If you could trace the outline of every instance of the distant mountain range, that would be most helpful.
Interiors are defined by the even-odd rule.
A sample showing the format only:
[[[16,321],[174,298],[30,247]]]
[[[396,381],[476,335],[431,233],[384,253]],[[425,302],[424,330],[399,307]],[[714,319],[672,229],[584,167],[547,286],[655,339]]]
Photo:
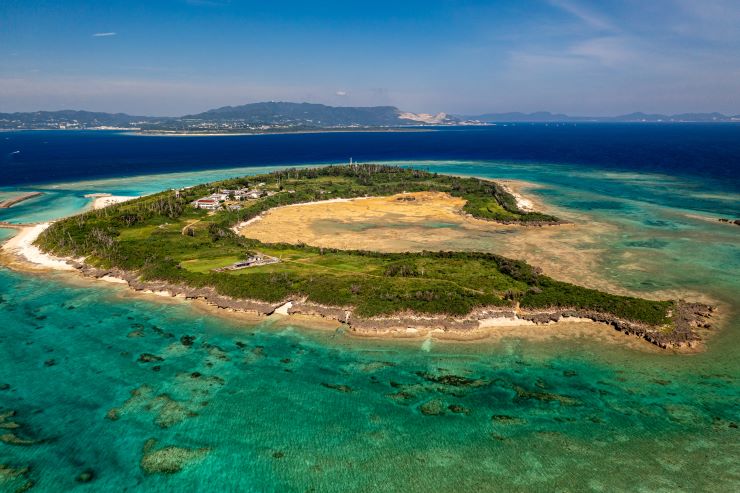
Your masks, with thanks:
[[[0,113],[0,128],[6,129],[11,128],[59,128],[66,124],[74,126],[75,122],[79,126],[89,127],[108,126],[128,126],[135,122],[152,120],[152,117],[134,116],[122,113],[116,113],[94,112],[74,110],[62,110],[60,111],[48,111],[5,113]]]
[[[548,112],[522,113],[517,112],[508,113],[493,113],[470,116],[460,116],[461,119],[477,121],[488,123],[523,122],[643,122],[740,122],[740,115],[730,116],[719,113],[687,113],[670,115],[658,114],[649,114],[638,112],[611,117],[571,116],[563,114],[555,114]]]
[[[0,129],[64,129],[121,128],[155,132],[252,132],[347,128],[366,128],[397,127],[413,125],[427,125],[457,124],[461,121],[442,113],[434,115],[403,112],[394,106],[360,107],[334,107],[320,104],[279,102],[264,102],[235,106],[226,106],[201,113],[174,117],[134,116],[120,113],[116,114],[69,110],[49,112],[45,111],[22,113],[0,113]]]
[[[470,116],[451,116],[444,113],[432,114],[404,112],[393,106],[359,107],[334,107],[320,104],[279,102],[263,102],[234,106],[227,106],[206,111],[201,113],[176,117],[133,116],[122,113],[108,113],[70,110],[17,113],[0,113],[0,129],[99,129],[112,128],[138,130],[145,132],[187,132],[200,133],[243,132],[273,132],[328,129],[357,128],[388,128],[424,125],[452,125],[515,122],[731,122],[740,122],[740,115],[728,116],[718,113],[700,113],[668,115],[637,113],[613,117],[585,117],[545,112],[529,113],[494,113]]]
[[[355,125],[360,126],[393,126],[426,123],[448,123],[446,114],[434,115],[418,114],[401,112],[398,108],[391,106],[361,107],[334,107],[321,104],[281,102],[262,102],[236,106],[228,106],[210,110],[194,115],[186,115],[181,119],[192,119],[210,121],[240,121],[255,124],[279,124],[288,125],[292,124],[313,125],[324,127]],[[449,122],[458,121],[450,118]]]

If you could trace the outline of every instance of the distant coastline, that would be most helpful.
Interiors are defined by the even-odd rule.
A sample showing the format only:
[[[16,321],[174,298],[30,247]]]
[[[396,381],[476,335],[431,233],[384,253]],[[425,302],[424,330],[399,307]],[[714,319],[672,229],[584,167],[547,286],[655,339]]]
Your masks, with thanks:
[[[140,130],[122,132],[127,135],[165,137],[201,137],[242,136],[280,135],[297,134],[349,133],[382,133],[405,132],[431,132],[438,128],[430,125],[426,127],[379,127],[357,128],[353,127],[308,129],[292,130],[277,129],[273,131],[266,130],[246,132],[242,131],[226,132],[221,131],[217,132],[181,131],[144,131]]]
[[[513,112],[470,115],[454,115],[443,112],[436,113],[413,113],[391,106],[354,107],[292,102],[260,102],[212,109],[200,113],[166,117],[129,115],[124,113],[114,113],[72,110],[0,113],[0,129],[12,130],[39,129],[129,130],[145,133],[175,133],[219,135],[224,133],[249,134],[330,131],[367,131],[419,126],[443,127],[448,126],[535,123],[740,123],[740,115],[727,115],[717,112],[709,113],[651,114],[639,112],[615,116],[578,116],[542,111],[531,113]]]

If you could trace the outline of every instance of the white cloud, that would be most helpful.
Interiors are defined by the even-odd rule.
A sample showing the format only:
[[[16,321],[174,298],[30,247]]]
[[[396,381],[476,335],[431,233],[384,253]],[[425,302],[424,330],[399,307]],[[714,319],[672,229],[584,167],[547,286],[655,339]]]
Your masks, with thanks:
[[[99,33],[95,33],[91,36],[94,37],[106,37],[115,36],[118,34],[115,32],[101,32]]]
[[[343,97],[348,95],[349,94],[345,91],[336,91],[336,96],[338,96]]]
[[[150,79],[106,79],[72,76],[31,75],[5,76],[0,72],[0,112],[70,109],[85,109],[98,111],[121,112],[137,115],[170,115],[174,116],[204,111],[211,108],[270,100],[301,102],[305,101],[329,104],[337,102],[326,87],[297,85],[280,86],[273,84],[258,85],[243,83],[237,81],[209,80],[179,81]],[[373,103],[372,99],[359,95],[356,103],[364,105]]]
[[[615,67],[623,66],[629,64],[641,64],[645,53],[633,48],[628,40],[617,37],[604,37],[602,38],[594,38],[577,44],[573,46],[568,50],[571,55],[588,59],[595,61],[604,66]]]
[[[578,18],[591,27],[596,29],[612,31],[618,31],[609,20],[585,7],[577,3],[570,0],[549,0],[549,3],[558,8]]]

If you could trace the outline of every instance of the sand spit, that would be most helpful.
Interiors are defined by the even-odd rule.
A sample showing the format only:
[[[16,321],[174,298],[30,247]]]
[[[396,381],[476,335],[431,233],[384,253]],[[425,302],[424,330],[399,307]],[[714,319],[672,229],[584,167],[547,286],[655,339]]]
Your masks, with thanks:
[[[0,208],[9,208],[15,205],[31,198],[39,196],[43,194],[43,192],[29,192],[0,202]]]
[[[527,212],[531,212],[535,211],[534,203],[529,199],[524,197],[519,193],[512,189],[511,184],[503,183],[499,183],[503,188],[514,197],[518,208],[522,211]]]
[[[18,259],[24,263],[26,268],[33,270],[42,270],[47,269],[71,271],[75,268],[68,263],[68,259],[56,257],[43,252],[33,244],[40,234],[49,227],[51,223],[42,223],[36,225],[16,228],[20,231],[1,246],[1,251],[5,254]]]
[[[116,196],[111,194],[105,193],[95,193],[91,194],[88,194],[83,197],[93,199],[92,206],[93,210],[97,210],[116,204],[125,202],[133,199],[140,198],[137,196]]]

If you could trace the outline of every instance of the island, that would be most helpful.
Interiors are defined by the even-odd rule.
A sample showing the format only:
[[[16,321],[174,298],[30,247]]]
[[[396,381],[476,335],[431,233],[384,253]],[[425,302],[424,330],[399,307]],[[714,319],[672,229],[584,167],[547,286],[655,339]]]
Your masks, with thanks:
[[[41,233],[34,244],[42,251],[60,258],[86,276],[119,280],[136,289],[201,300],[224,309],[267,315],[278,313],[322,317],[345,325],[349,333],[392,337],[437,332],[464,334],[502,326],[547,324],[584,320],[607,324],[623,332],[641,337],[662,348],[687,348],[700,342],[699,330],[709,328],[714,307],[680,300],[655,300],[612,294],[553,279],[526,262],[486,252],[444,251],[381,252],[372,250],[327,248],[296,242],[271,243],[240,235],[241,230],[273,209],[300,204],[327,203],[383,197],[401,204],[414,201],[425,194],[435,194],[459,201],[459,213],[479,220],[533,228],[560,227],[560,218],[524,207],[521,198],[495,181],[469,177],[460,177],[395,166],[356,164],[281,170],[267,174],[237,178],[175,190],[169,190],[90,211],[55,222]]]
[[[402,110],[393,106],[354,107],[350,106],[328,106],[323,104],[269,101],[214,108],[200,113],[165,117],[72,110],[0,113],[0,130],[93,130],[130,131],[140,135],[234,135],[286,133],[339,132],[416,131],[428,127],[444,128],[450,126],[473,125],[479,126],[518,123],[640,123],[685,123],[689,122],[724,123],[740,121],[740,115],[726,115],[718,113],[648,114],[640,112],[614,116],[574,116],[543,111],[528,113],[514,112],[459,116],[443,113],[416,113]]]

